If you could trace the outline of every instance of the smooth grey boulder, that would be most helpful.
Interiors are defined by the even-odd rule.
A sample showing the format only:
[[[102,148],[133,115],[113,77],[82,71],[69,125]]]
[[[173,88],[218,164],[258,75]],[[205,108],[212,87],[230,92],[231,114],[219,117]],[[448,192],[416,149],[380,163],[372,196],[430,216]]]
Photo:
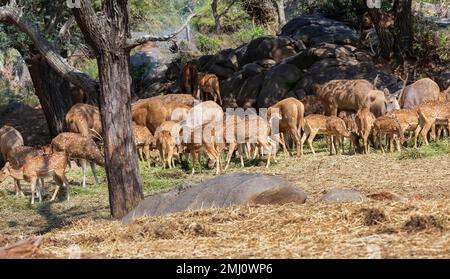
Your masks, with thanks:
[[[361,193],[357,191],[349,189],[334,189],[325,193],[320,199],[321,201],[328,202],[342,203],[355,202],[360,202],[364,200],[365,196]]]
[[[187,188],[178,188],[165,193],[154,195],[149,197],[142,202],[133,210],[128,215],[123,218],[122,222],[129,223],[134,219],[146,216],[158,216],[181,211],[212,208],[221,208],[234,205],[257,204],[266,204],[305,203],[307,198],[305,192],[284,179],[280,177],[255,174],[239,173],[217,177]]]

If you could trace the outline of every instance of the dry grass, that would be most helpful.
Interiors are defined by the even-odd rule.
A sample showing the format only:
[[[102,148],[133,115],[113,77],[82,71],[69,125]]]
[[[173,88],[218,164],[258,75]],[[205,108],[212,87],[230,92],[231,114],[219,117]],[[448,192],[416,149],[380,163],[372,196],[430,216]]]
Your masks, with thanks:
[[[180,213],[168,216],[140,220],[128,226],[108,220],[107,195],[106,185],[85,189],[73,187],[75,194],[70,202],[45,203],[41,205],[29,206],[27,201],[11,197],[11,193],[0,190],[0,243],[8,243],[32,235],[44,234],[44,250],[68,258],[68,246],[79,245],[83,253],[116,258],[337,258],[399,258],[440,258],[450,256],[450,235],[449,231],[450,211],[450,168],[450,158],[447,154],[415,159],[404,158],[399,160],[399,154],[387,154],[329,156],[322,153],[315,156],[307,155],[300,159],[283,157],[269,169],[253,166],[241,169],[234,165],[232,171],[256,172],[279,175],[303,188],[309,194],[306,205],[253,206]],[[183,181],[198,181],[212,177],[213,170],[192,177],[179,170],[167,171],[155,170],[143,170],[144,183],[147,193],[169,188]],[[366,202],[347,204],[330,204],[318,202],[323,192],[334,188],[351,188],[371,197]]]
[[[448,257],[450,250],[450,234],[448,230],[450,207],[449,202],[422,201],[418,202],[377,203],[373,202],[354,204],[312,204],[300,205],[236,207],[232,208],[181,213],[163,217],[142,219],[126,227],[118,222],[84,220],[62,229],[53,232],[45,236],[45,250],[67,258],[67,247],[74,244],[79,245],[82,252],[116,258],[387,258]],[[373,216],[373,212],[382,213],[383,219],[376,214],[377,222],[368,222]]]

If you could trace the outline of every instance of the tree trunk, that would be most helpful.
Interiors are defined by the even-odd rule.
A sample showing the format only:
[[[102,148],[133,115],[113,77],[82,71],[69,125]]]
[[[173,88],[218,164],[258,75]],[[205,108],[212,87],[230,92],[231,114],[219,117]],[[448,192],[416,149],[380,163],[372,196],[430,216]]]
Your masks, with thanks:
[[[128,63],[128,53],[123,53],[117,56],[112,53],[106,53],[98,59],[100,78],[100,107],[102,118],[103,132],[105,155],[105,159],[109,189],[109,196],[111,208],[111,213],[114,218],[121,218],[134,208],[143,198],[138,162],[132,133],[131,112],[131,104],[130,83]]]
[[[394,39],[392,33],[388,29],[384,27],[382,20],[382,14],[380,9],[376,8],[369,8],[368,11],[371,20],[374,25],[376,31],[378,36],[380,47],[380,55],[386,59],[390,59],[392,55],[394,47]]]
[[[221,17],[218,12],[218,0],[213,0],[211,4],[212,14],[214,19],[215,25],[215,30],[216,34],[220,34],[221,30],[220,17]]]
[[[81,0],[79,9],[73,9],[77,23],[86,40],[94,50],[99,68],[100,88],[99,102],[103,128],[102,135],[104,140],[105,166],[107,176],[111,214],[113,218],[122,218],[143,200],[143,194],[132,130],[131,103],[131,78],[129,72],[129,51],[127,41],[130,37],[129,26],[129,9],[127,0],[114,0],[104,1],[103,16],[98,16],[90,0]]]
[[[46,118],[48,127],[52,137],[54,137],[60,133],[66,131],[66,127],[65,116],[72,106],[72,100],[70,94],[70,83],[66,80],[61,78],[60,74],[54,71],[48,64],[45,59],[39,55],[31,59],[26,60],[35,91],[35,93],[39,99],[43,111]]]
[[[279,21],[280,28],[286,24],[286,18],[285,13],[284,0],[275,0],[275,2],[277,9]]]
[[[408,57],[412,57],[413,34],[412,25],[412,0],[397,0],[398,2],[396,6],[395,15],[395,34],[396,32],[395,41],[395,49],[396,57],[403,60]]]

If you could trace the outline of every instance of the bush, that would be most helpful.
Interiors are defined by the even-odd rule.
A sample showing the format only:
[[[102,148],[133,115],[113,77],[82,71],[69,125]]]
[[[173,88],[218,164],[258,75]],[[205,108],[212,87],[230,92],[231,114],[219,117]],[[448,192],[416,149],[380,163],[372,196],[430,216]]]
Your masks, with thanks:
[[[247,43],[254,39],[258,37],[264,36],[269,34],[269,33],[264,27],[260,26],[256,26],[250,29],[245,29],[245,28],[237,32],[232,35],[233,41],[235,43],[238,45],[245,43]]]
[[[414,16],[413,19],[413,32],[414,36],[413,51],[416,57],[425,62],[432,60],[439,60],[443,62],[450,62],[450,56],[449,52],[448,39],[444,32],[439,31],[437,24],[428,20],[427,20],[420,16]]]
[[[221,50],[221,46],[222,40],[221,42],[220,38],[214,36],[210,37],[207,36],[202,34],[199,34],[196,39],[196,43],[197,47],[202,53],[207,54],[214,54],[220,51]]]

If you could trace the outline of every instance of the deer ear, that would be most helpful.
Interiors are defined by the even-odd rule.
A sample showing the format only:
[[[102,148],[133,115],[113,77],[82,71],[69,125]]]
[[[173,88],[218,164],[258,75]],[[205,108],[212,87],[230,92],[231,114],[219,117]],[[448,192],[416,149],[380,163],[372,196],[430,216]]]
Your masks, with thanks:
[[[386,89],[383,89],[383,91],[385,95],[386,96],[390,96],[390,92],[388,88],[384,88]]]

